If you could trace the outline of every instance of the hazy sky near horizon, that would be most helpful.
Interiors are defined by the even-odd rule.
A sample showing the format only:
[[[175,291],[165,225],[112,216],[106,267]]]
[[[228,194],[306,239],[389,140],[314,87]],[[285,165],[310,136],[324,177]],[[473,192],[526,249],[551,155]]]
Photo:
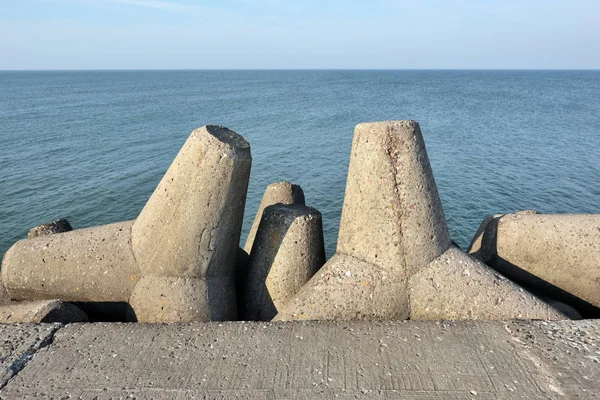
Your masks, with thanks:
[[[594,0],[331,0],[47,0],[0,0],[0,69],[198,69],[279,68],[403,68],[592,69],[600,69],[600,0]]]

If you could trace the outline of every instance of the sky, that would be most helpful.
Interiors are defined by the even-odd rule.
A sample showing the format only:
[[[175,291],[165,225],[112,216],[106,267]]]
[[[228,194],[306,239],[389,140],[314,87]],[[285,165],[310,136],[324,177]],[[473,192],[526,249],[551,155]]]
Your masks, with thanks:
[[[41,69],[460,69],[600,69],[600,0],[215,0],[0,0],[0,70]]]

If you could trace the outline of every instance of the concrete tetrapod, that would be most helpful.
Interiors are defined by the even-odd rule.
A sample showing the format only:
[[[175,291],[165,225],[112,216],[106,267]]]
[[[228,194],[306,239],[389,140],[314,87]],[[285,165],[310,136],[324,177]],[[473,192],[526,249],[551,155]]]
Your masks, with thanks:
[[[531,295],[523,297],[521,289],[514,285],[504,286],[498,291],[491,279],[481,279],[481,291],[489,291],[488,296],[503,297],[507,303],[518,304],[521,308],[497,317],[486,302],[468,308],[469,299],[458,294],[450,307],[427,314],[430,309],[419,304],[429,294],[418,292],[423,279],[428,279],[427,272],[433,269],[430,264],[442,255],[448,259],[449,267],[437,269],[438,276],[449,278],[449,284],[437,294],[442,298],[459,292],[463,288],[450,278],[465,261],[472,263],[468,256],[445,252],[452,246],[448,229],[419,126],[415,121],[386,121],[382,122],[359,124],[355,129],[336,254],[294,297],[276,316],[275,320],[320,319],[363,320],[368,319],[386,320],[411,318],[413,309],[417,318],[462,319],[519,318],[525,315],[530,318],[565,318],[562,314],[549,310],[547,305]],[[476,263],[473,267],[484,275],[489,271],[480,271],[484,266]],[[470,313],[456,312],[455,307],[469,309]]]
[[[239,249],[238,254],[238,260],[236,263],[235,274],[238,297],[240,308],[244,308],[242,299],[244,290],[244,284],[248,271],[248,267],[249,255],[251,251],[258,227],[260,223],[264,209],[269,206],[276,204],[298,204],[305,205],[305,200],[304,193],[300,186],[291,183],[286,181],[272,183],[267,186],[264,193],[243,249]]]
[[[250,255],[249,272],[245,282],[243,301],[243,319],[248,320],[271,320],[277,313],[315,273],[325,262],[325,255],[321,212],[303,205],[289,204],[277,204],[265,208],[261,219]]]
[[[251,163],[250,146],[244,138],[224,127],[208,126],[194,131],[163,178],[133,226],[132,233],[133,250],[142,271],[142,278],[132,293],[130,303],[139,321],[152,322],[225,320],[235,319],[237,315],[236,293],[233,275],[239,243]]]
[[[58,322],[63,323],[84,322],[88,321],[87,315],[77,307],[71,304],[58,300],[39,300],[35,301],[12,301],[5,303],[0,303],[0,323],[43,323]]]
[[[48,300],[59,299],[67,301],[96,302],[127,302],[140,276],[140,271],[131,249],[131,228],[134,221],[127,221],[107,225],[42,236],[19,241],[6,252],[2,264],[2,275],[4,284],[10,297],[15,300]]]
[[[249,254],[251,252],[257,230],[261,221],[264,209],[269,206],[280,203],[283,204],[296,204],[305,205],[305,200],[304,193],[300,186],[286,181],[272,183],[266,188],[254,220],[243,249]]]
[[[490,268],[469,256],[456,247],[451,247],[441,256],[435,259],[430,265],[411,277],[410,288],[411,319],[429,320],[433,319],[468,320],[544,319],[548,320],[567,319],[565,315]]]
[[[600,215],[582,214],[534,214],[514,213],[516,214],[499,215],[494,218],[484,220],[469,250],[491,267],[518,282],[569,303],[573,300],[572,296],[596,307],[600,307]]]
[[[0,278],[0,323],[30,323],[53,322],[65,323],[76,322],[88,322],[87,315],[79,308],[71,304],[58,300],[11,301]]]
[[[130,303],[139,321],[152,322],[174,322],[234,319],[236,315],[236,302],[233,281],[233,270],[240,233],[251,162],[250,147],[244,138],[223,127],[208,125],[193,131],[141,213],[137,220],[62,233],[18,242],[8,250],[2,263],[2,274],[9,296],[14,299],[58,299],[87,302],[112,302],[125,301]]]

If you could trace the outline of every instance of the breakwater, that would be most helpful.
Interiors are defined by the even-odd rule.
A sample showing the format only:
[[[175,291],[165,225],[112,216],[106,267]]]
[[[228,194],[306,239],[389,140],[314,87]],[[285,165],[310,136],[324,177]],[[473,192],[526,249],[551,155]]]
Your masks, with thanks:
[[[274,196],[267,189],[249,254],[238,246],[252,159],[248,142],[240,135],[224,127],[209,125],[193,131],[136,220],[81,230],[53,233],[19,241],[6,254],[2,262],[2,282],[10,299],[20,301],[55,300],[88,303],[126,303],[129,319],[144,322],[234,321],[241,314],[257,319],[294,320],[512,319],[552,319],[579,318],[578,310],[551,297],[544,300],[453,245],[420,128],[414,120],[361,123],[355,129],[336,254],[325,263],[321,213],[303,205],[304,197],[297,186],[284,183]],[[592,246],[586,258],[591,268],[597,268],[600,217],[563,216],[562,223],[539,229],[536,238],[550,247],[567,242],[560,251],[581,254],[581,246]],[[550,266],[552,283],[597,308],[597,298],[553,278],[569,273],[576,258],[567,256]],[[498,256],[499,237],[514,235],[514,229],[501,230],[503,216],[492,234],[485,231],[494,225],[487,220],[472,242]],[[580,287],[594,286],[592,274],[581,278]],[[507,254],[520,253],[518,245]],[[525,266],[529,273],[537,274],[531,266]],[[491,260],[483,251],[480,259]],[[16,307],[11,300],[4,307]]]

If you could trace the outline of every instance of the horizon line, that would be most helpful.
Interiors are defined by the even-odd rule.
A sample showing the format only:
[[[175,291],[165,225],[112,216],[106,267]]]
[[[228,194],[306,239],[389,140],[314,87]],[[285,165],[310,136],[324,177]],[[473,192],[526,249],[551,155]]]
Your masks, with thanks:
[[[283,71],[600,71],[600,68],[78,68],[34,69],[4,69],[0,68],[0,72],[128,72],[139,72],[146,71],[153,72],[186,71]]]

